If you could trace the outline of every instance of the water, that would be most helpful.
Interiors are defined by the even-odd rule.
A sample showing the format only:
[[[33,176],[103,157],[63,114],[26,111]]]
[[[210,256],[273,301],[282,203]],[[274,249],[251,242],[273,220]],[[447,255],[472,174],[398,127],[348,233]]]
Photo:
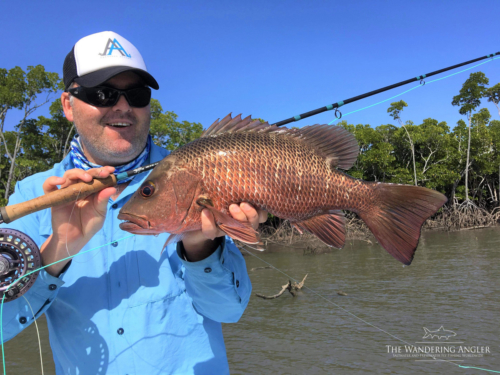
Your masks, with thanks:
[[[500,228],[451,233],[443,232],[427,232],[423,236],[413,264],[405,268],[378,246],[356,241],[343,249],[320,255],[303,255],[301,251],[290,253],[254,253],[299,281],[307,274],[306,286],[364,320],[413,345],[435,347],[482,347],[492,352],[481,357],[447,357],[456,364],[479,367],[500,371],[500,329],[499,320],[500,302]],[[415,360],[433,360],[429,357],[409,358],[398,358],[387,351],[401,349],[401,354],[405,353],[404,343],[359,320],[308,290],[294,298],[287,292],[276,300],[264,300],[252,295],[248,308],[239,323],[223,325],[230,366],[232,374],[438,374],[490,374],[487,372],[460,368],[451,363]],[[8,374],[41,374],[35,327],[31,326],[5,346]],[[277,293],[289,278],[271,268],[249,272],[253,285],[253,292],[269,295]],[[45,373],[51,375],[54,371],[45,322],[42,317],[39,321],[42,339]],[[423,327],[437,331],[441,326],[457,334],[448,340],[424,339]],[[248,268],[267,266],[263,262],[247,254],[246,259]],[[338,296],[337,291],[344,291],[348,296]]]
[[[323,255],[281,254],[255,254],[299,281],[308,273],[305,285],[366,321],[413,345],[425,341],[423,327],[437,331],[441,326],[458,334],[448,341],[464,343],[454,345],[489,346],[491,353],[481,358],[445,358],[464,361],[455,363],[500,371],[500,302],[500,228],[453,233],[441,232],[428,232],[424,234],[413,263],[410,267],[404,267],[378,246],[359,242]],[[295,299],[288,292],[277,299],[267,301],[253,295],[245,313],[239,323],[223,326],[232,374],[373,374],[437,374],[488,374],[487,372],[462,369],[450,363],[414,361],[417,359],[432,360],[432,358],[396,358],[388,352],[387,345],[394,347],[401,346],[404,354],[404,343],[362,322],[309,291],[305,290]],[[254,291],[268,296],[276,294],[287,281],[287,277],[274,270],[250,271]],[[267,265],[256,258],[246,256],[248,269]],[[344,291],[349,296],[339,296],[336,291]]]

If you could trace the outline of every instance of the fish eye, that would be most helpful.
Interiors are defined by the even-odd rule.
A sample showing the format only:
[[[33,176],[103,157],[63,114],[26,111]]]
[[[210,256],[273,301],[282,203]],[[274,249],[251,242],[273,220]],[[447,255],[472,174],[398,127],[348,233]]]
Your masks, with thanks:
[[[153,195],[155,191],[155,184],[151,181],[146,181],[141,187],[140,189],[140,193],[142,196],[147,198]]]

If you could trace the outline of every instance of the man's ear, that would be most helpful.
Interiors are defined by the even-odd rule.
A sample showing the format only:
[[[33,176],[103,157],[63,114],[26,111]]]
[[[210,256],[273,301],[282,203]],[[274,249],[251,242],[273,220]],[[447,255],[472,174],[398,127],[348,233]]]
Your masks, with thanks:
[[[68,121],[73,122],[73,109],[70,102],[70,94],[67,92],[63,92],[61,95],[61,102],[64,113]]]

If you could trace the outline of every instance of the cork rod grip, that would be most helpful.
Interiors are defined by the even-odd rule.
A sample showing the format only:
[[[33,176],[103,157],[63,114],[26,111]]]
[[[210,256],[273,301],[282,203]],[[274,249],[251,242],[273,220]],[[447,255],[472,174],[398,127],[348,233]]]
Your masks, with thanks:
[[[114,187],[117,182],[116,175],[110,175],[109,177],[102,179],[95,178],[90,182],[81,182],[36,198],[28,201],[0,208],[0,212],[4,223],[8,223],[27,215],[51,207],[55,207],[76,201],[76,199],[83,199],[92,194],[100,191],[108,187]]]

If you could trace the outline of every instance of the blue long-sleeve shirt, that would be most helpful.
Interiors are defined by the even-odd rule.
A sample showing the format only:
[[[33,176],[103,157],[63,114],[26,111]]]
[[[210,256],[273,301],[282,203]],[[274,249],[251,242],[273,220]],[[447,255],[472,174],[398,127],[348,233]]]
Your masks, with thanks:
[[[227,237],[221,246],[209,257],[198,262],[188,262],[182,259],[177,245],[170,245],[160,254],[168,234],[156,236],[133,236],[121,241],[116,241],[130,235],[119,228],[118,211],[147,177],[147,172],[135,177],[115,202],[109,199],[106,219],[102,228],[81,251],[88,250],[105,244],[109,245],[72,258],[71,265],[57,278],[42,270],[33,286],[24,296],[28,299],[37,319],[41,314],[46,313],[49,330],[49,337],[57,374],[225,374],[229,371],[220,322],[235,322],[240,318],[249,301],[251,286],[243,257],[232,241]],[[62,176],[66,170],[74,168],[69,156],[52,169],[27,178],[16,185],[15,192],[10,198],[9,204],[23,202],[43,194],[42,183],[50,176]],[[4,304],[3,317],[3,335],[6,342],[33,322],[33,314],[23,297]],[[50,208],[1,226],[19,230],[29,235],[39,247],[52,233]],[[153,145],[148,163],[159,161],[167,155],[168,151]]]

